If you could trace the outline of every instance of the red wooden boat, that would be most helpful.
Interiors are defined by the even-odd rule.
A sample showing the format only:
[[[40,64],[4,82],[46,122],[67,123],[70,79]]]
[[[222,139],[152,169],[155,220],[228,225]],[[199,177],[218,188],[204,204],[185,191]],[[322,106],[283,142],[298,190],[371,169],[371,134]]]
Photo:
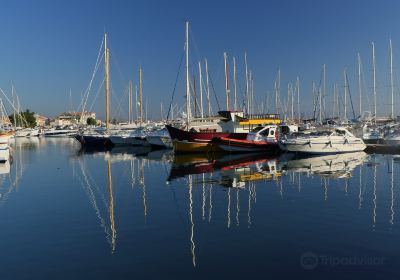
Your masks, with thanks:
[[[279,146],[277,142],[259,141],[245,140],[220,137],[218,140],[218,144],[219,148],[225,151],[234,152],[257,152],[261,151],[265,152],[274,151],[279,151]]]
[[[209,130],[205,130],[200,132],[194,131],[187,131],[173,127],[169,125],[165,125],[168,131],[172,140],[192,142],[198,142],[202,143],[211,142],[213,138],[225,137],[233,139],[246,139],[248,133],[235,133],[217,132]]]

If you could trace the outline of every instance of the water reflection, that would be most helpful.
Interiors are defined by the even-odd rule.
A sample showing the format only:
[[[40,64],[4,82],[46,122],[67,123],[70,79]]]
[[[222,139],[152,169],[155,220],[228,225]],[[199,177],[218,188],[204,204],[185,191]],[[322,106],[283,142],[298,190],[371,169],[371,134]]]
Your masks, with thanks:
[[[322,177],[337,178],[347,178],[351,177],[352,173],[356,167],[361,165],[368,159],[368,155],[363,152],[357,152],[355,153],[348,153],[338,154],[319,156],[313,156],[297,158],[294,158],[287,160],[284,159],[290,154],[283,155],[283,161],[282,168],[288,171],[304,173],[311,175],[318,175]]]
[[[127,236],[141,230],[147,245],[153,251],[152,242],[145,237],[151,231],[165,231],[171,227],[176,231],[177,236],[183,235],[183,241],[177,237],[175,247],[185,246],[186,258],[194,269],[208,264],[205,252],[210,244],[206,242],[208,232],[217,233],[226,230],[223,235],[238,234],[238,228],[242,234],[250,234],[271,223],[278,227],[285,210],[291,212],[286,203],[303,203],[315,208],[315,221],[322,220],[328,221],[337,213],[329,213],[329,207],[338,207],[352,201],[358,214],[350,214],[358,216],[362,215],[369,221],[361,220],[372,230],[394,229],[396,225],[396,171],[399,162],[398,158],[360,153],[307,157],[295,157],[287,155],[276,157],[260,154],[196,155],[175,155],[170,151],[136,147],[105,150],[81,150],[76,145],[68,160],[74,177],[84,191],[90,214],[95,214],[96,228],[109,253],[114,256],[125,249]],[[4,168],[8,175],[2,176],[2,166],[0,166],[0,177],[4,187],[4,178],[12,177],[7,187],[15,188],[23,174],[26,159],[31,157],[22,151],[26,149],[38,152],[50,146],[60,147],[66,143],[39,140],[22,142],[15,145],[13,165]],[[140,209],[141,225],[136,218],[133,227],[126,224],[135,209]],[[173,193],[173,201],[165,199],[165,192]],[[2,201],[4,194],[10,191],[0,187]],[[266,213],[275,213],[273,221]],[[315,207],[315,201],[323,203]],[[380,187],[387,182],[388,188]],[[281,213],[283,204],[287,208]],[[337,206],[330,205],[334,200]],[[171,212],[175,207],[177,212]],[[173,222],[178,217],[179,222]]]

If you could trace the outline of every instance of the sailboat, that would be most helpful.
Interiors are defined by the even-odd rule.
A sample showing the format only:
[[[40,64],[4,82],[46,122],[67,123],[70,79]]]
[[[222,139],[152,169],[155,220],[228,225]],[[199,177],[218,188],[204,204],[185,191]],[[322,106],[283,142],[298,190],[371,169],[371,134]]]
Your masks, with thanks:
[[[220,150],[216,144],[211,141],[217,137],[224,137],[232,139],[236,139],[245,140],[249,131],[255,126],[259,125],[276,124],[280,123],[279,115],[275,114],[266,114],[249,116],[245,116],[243,111],[232,111],[229,107],[229,96],[228,79],[226,57],[226,53],[224,54],[225,68],[225,83],[227,99],[226,111],[219,111],[217,117],[202,118],[198,119],[192,118],[191,109],[191,100],[189,76],[189,22],[186,22],[186,39],[185,43],[186,61],[186,128],[184,129],[174,127],[171,125],[165,125],[172,140],[173,146],[175,152],[203,152],[216,151]]]
[[[82,147],[108,147],[113,146],[109,138],[109,134],[108,133],[110,124],[109,119],[109,50],[107,46],[107,35],[105,32],[104,37],[104,56],[105,78],[105,85],[106,107],[106,130],[101,133],[94,131],[84,131],[81,133],[76,134],[75,138],[81,143]]]

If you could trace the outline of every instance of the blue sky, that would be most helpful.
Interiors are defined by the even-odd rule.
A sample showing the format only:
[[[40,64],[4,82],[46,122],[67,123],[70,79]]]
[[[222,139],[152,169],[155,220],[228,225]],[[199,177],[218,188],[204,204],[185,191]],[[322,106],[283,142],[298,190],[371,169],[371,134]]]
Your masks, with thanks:
[[[282,74],[282,95],[286,95],[287,82],[294,82],[299,75],[301,83],[302,108],[304,112],[311,112],[311,81],[319,83],[322,64],[327,64],[327,93],[331,96],[333,83],[337,82],[343,92],[343,69],[347,68],[354,105],[358,111],[356,52],[361,52],[366,83],[366,89],[370,94],[372,84],[371,41],[376,42],[379,112],[389,111],[389,37],[393,40],[395,73],[400,62],[400,34],[398,30],[400,23],[400,1],[330,1],[326,0],[248,1],[88,1],[1,0],[0,5],[0,87],[9,94],[13,83],[23,107],[50,116],[70,109],[69,93],[71,88],[73,109],[78,106],[82,93],[88,85],[104,30],[108,33],[111,52],[111,76],[114,95],[112,99],[112,115],[117,113],[117,102],[126,107],[126,99],[121,99],[129,79],[137,83],[139,66],[143,66],[144,80],[144,94],[148,104],[148,116],[159,118],[160,102],[166,107],[169,103],[184,42],[184,22],[189,19],[191,26],[191,60],[197,70],[197,59],[207,57],[209,64],[210,72],[222,109],[224,105],[223,52],[227,52],[230,59],[236,55],[238,66],[239,83],[244,86],[244,72],[243,57],[246,50],[254,78],[256,98],[258,102],[265,101],[267,91],[272,93],[278,67]],[[175,101],[184,104],[184,79],[181,75]],[[101,94],[93,107],[99,116],[103,116],[104,98]],[[398,109],[399,90],[396,81],[396,109]],[[127,108],[123,108],[122,116],[126,116]],[[332,104],[327,96],[327,107]],[[366,98],[363,107],[368,106]]]

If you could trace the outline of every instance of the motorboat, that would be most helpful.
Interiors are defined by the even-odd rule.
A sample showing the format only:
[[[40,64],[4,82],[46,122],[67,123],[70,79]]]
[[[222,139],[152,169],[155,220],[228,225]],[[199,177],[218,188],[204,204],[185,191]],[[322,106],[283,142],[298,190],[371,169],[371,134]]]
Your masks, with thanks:
[[[355,136],[345,128],[341,127],[337,127],[320,131],[305,133],[293,133],[286,138],[279,141],[280,146],[284,151],[300,153],[318,154],[335,153],[356,152],[365,150],[366,146],[362,139],[358,138]]]

